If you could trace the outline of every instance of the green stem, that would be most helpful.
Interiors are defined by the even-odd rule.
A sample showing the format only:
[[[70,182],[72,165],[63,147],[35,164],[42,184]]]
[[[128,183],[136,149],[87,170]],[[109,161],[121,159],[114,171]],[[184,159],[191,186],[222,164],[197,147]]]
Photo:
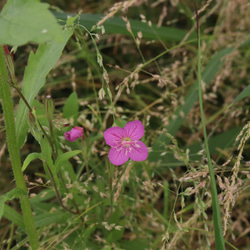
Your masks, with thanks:
[[[110,198],[111,206],[110,219],[112,219],[113,207],[113,203],[114,205],[113,200],[114,194],[117,188],[119,181],[120,183],[121,178],[125,172],[128,166],[129,162],[127,162],[125,166],[124,166],[122,171],[119,177],[114,186],[112,185],[113,181],[113,175],[114,171],[113,167],[115,167],[110,163],[109,162],[108,168],[109,180],[109,184]],[[112,166],[112,170],[111,168]]]
[[[203,131],[204,140],[208,164],[211,183],[212,202],[213,214],[213,218],[215,234],[215,239],[216,249],[219,250],[224,250],[225,246],[222,228],[219,203],[217,192],[216,184],[212,162],[210,156],[210,154],[208,142],[206,130],[206,124],[204,116],[203,107],[202,91],[201,78],[201,58],[200,39],[199,20],[197,10],[196,8],[197,33],[198,51],[198,74],[199,96],[199,100],[201,116]]]
[[[31,107],[26,99],[17,85],[12,83],[6,79],[3,75],[0,74],[0,79],[4,82],[8,83],[10,87],[13,87],[18,93],[18,94],[28,108],[31,113],[33,111]],[[39,125],[39,126],[43,133],[47,138],[51,146],[52,150],[52,153],[55,160],[56,157],[55,152],[54,145],[52,141],[53,137],[53,134],[50,138],[48,135],[45,131],[41,124],[39,120],[37,118],[37,121]]]
[[[109,184],[110,200],[110,209],[111,207],[110,218],[111,218],[113,211],[113,189],[112,185],[113,181],[113,171],[111,169],[111,165],[112,167],[111,163],[108,163],[108,170],[109,180]]]
[[[77,212],[76,210],[76,212],[69,209],[65,206],[64,205],[62,201],[61,197],[57,188],[55,180],[51,170],[47,162],[45,162],[45,164],[49,173],[53,184],[55,189],[58,200],[63,209],[64,209],[69,212],[73,214],[80,214],[80,212],[77,206],[76,207]]]
[[[19,151],[17,146],[15,122],[14,116],[14,112],[11,94],[10,88],[8,83],[7,83],[2,79],[8,79],[8,74],[4,54],[3,48],[4,47],[0,46],[0,75],[3,75],[0,78],[0,95],[1,95],[4,117],[6,132],[8,148],[15,180],[16,182],[16,186],[24,190],[26,194],[21,196],[20,195],[20,200],[25,226],[26,231],[28,235],[30,243],[32,249],[38,249],[39,245],[37,237],[30,203],[26,186],[23,174],[21,170],[21,160],[19,155]]]

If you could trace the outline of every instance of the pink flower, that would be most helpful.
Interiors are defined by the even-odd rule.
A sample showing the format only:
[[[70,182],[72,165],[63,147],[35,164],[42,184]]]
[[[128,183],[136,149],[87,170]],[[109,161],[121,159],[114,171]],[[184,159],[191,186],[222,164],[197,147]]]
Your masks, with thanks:
[[[79,138],[82,137],[82,139],[84,139],[83,130],[83,128],[81,127],[73,127],[69,132],[65,132],[64,135],[66,140],[71,141],[75,141]]]
[[[144,125],[139,121],[138,120],[127,123],[123,129],[119,127],[112,127],[108,129],[104,132],[104,137],[107,145],[111,146],[109,153],[109,159],[112,164],[116,165],[120,165],[124,163],[129,160],[129,158],[135,161],[142,161],[147,159],[148,155],[148,150],[145,144],[139,140],[144,136]]]

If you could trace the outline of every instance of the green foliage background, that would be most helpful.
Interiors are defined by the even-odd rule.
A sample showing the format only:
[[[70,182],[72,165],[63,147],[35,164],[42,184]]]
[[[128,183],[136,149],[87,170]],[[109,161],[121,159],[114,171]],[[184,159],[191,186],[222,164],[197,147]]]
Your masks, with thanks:
[[[196,35],[195,7],[191,1],[126,1],[122,2],[108,1],[54,1],[8,0],[0,14],[0,45],[15,46],[14,62],[17,85],[33,110],[37,127],[29,128],[27,120],[29,109],[21,99],[15,88],[11,88],[16,118],[17,140],[41,249],[215,249],[215,241],[211,205],[211,186],[204,146],[198,98],[197,66],[198,58]],[[201,71],[204,107],[210,149],[219,197],[226,249],[246,249],[249,239],[249,158],[249,118],[250,92],[249,81],[250,45],[249,27],[250,19],[247,0],[225,1],[197,1],[200,19],[201,45]],[[0,202],[0,215],[3,215],[0,226],[0,245],[7,249],[25,249],[29,247],[18,199],[21,191],[15,188],[6,144],[4,118],[1,113],[0,142],[1,146],[0,191],[2,195]],[[144,143],[149,147],[149,158],[144,162],[131,162],[119,167],[111,166],[107,158],[108,147],[103,140],[103,131],[115,124],[121,126],[134,119],[140,119],[145,127]],[[85,141],[65,142],[63,135],[71,126],[84,126]],[[52,97],[55,106],[52,131],[44,103],[47,95]],[[54,183],[63,202],[58,202]],[[38,121],[50,137],[45,136],[39,126]]]

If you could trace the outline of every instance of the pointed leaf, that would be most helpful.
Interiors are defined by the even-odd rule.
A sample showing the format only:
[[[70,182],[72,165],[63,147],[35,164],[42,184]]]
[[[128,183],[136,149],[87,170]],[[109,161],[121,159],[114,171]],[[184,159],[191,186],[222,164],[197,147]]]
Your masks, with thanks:
[[[46,42],[52,40],[63,41],[63,34],[61,29],[55,17],[51,13],[48,9],[49,5],[38,1],[30,0],[8,0],[0,14],[0,44],[6,44],[14,46],[19,46],[31,41],[37,43],[41,43]]]
[[[19,198],[20,196],[25,194],[24,190],[23,190],[19,188],[15,188],[10,191],[6,193],[0,197],[0,221],[1,219],[1,218],[4,212],[4,205],[6,201],[10,201],[16,198]]]
[[[68,119],[72,117],[76,119],[78,112],[79,106],[78,101],[78,97],[76,92],[74,92],[70,94],[70,95],[67,99],[63,108],[63,118],[68,118]]]
[[[31,161],[35,160],[36,159],[40,159],[42,160],[43,158],[41,154],[42,153],[30,153],[26,158],[23,163],[22,170],[23,171],[25,171],[26,167],[27,168]]]
[[[25,227],[22,215],[20,214],[15,210],[9,206],[5,204],[4,207],[4,209],[3,216],[7,219],[12,222],[25,231]]]
[[[73,150],[75,151],[70,151],[63,154],[58,157],[55,163],[55,171],[57,174],[57,172],[62,164],[63,164],[67,161],[72,157],[82,152],[81,150]]]
[[[64,42],[55,42],[55,41],[40,45],[36,53],[31,52],[29,59],[28,65],[26,68],[24,77],[23,82],[23,87],[22,92],[24,96],[31,106],[35,97],[43,86],[45,82],[46,77],[49,72],[54,66],[60,57],[63,50],[69,38],[72,34],[72,30],[63,30],[64,38]],[[25,140],[28,131],[27,116],[28,109],[23,101],[21,100],[17,110],[16,129],[17,135],[18,147],[21,148]]]
[[[71,216],[70,213],[64,212],[60,212],[48,213],[50,212],[42,214],[41,214],[34,217],[35,225],[37,228],[41,228],[43,226],[50,225],[54,223],[57,224],[61,224],[63,223]]]
[[[237,102],[249,96],[250,96],[250,85],[248,86],[235,98],[234,102]]]

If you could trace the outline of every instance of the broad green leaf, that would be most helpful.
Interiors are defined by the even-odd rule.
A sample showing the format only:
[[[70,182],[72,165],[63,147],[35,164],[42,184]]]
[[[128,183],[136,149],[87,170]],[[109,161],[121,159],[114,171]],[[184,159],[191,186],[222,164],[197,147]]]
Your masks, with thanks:
[[[26,68],[23,81],[23,85],[22,92],[24,96],[28,102],[31,106],[35,98],[39,91],[43,86],[45,82],[46,77],[49,72],[54,66],[60,57],[63,50],[68,40],[72,34],[72,30],[63,30],[64,38],[64,42],[59,42],[53,41],[45,44],[41,44],[38,49],[35,55],[32,51],[29,58],[28,66]],[[23,101],[21,100],[17,110],[16,127],[18,147],[21,148],[25,140],[28,131],[27,116],[28,109]]]
[[[6,44],[14,46],[20,46],[26,43],[30,42],[41,43],[53,40],[59,41],[63,42],[63,34],[61,29],[55,17],[51,13],[48,9],[49,5],[35,0],[8,0],[0,14],[0,44]]]
[[[3,216],[7,219],[15,224],[22,229],[25,230],[25,227],[22,215],[20,214],[15,210],[9,206],[5,204],[4,207],[4,209]]]
[[[65,153],[61,155],[56,159],[55,166],[55,172],[57,173],[61,165],[62,165],[72,157],[76,155],[81,153],[83,151],[79,150],[73,150],[75,151],[70,151]]]
[[[46,126],[47,127],[49,126],[44,107],[44,104],[43,104],[36,99],[35,99],[33,103],[33,105],[35,108],[36,118],[38,119],[42,126]]]
[[[171,135],[175,135],[181,126],[186,116],[192,108],[198,99],[198,86],[197,80],[191,87],[184,99],[184,104],[178,108],[175,113],[176,115],[175,119],[170,120],[167,130]],[[233,50],[232,46],[231,48],[227,48],[220,51],[212,57],[204,69],[202,73],[202,79],[207,86],[209,84],[219,71],[223,65],[225,61],[223,58],[225,55],[230,54]],[[149,161],[158,161],[160,158],[163,162],[168,160],[166,156],[160,156],[164,149],[164,145],[170,144],[170,140],[165,134],[161,134],[158,138],[156,142],[153,146],[153,150],[149,155]]]
[[[60,212],[46,213],[38,215],[34,217],[35,225],[35,226],[39,228],[43,226],[50,225],[54,223],[58,224],[65,223],[66,220],[70,217],[71,217],[71,214],[65,211],[66,212]]]
[[[26,195],[25,194],[24,190],[23,190],[19,188],[15,188],[10,191],[4,194],[0,197],[0,220],[4,213],[4,209],[5,207],[4,205],[6,201],[10,201],[14,199],[18,198],[22,195]]]
[[[56,196],[54,189],[46,189],[44,190],[43,190],[35,196],[30,199],[30,203],[31,203],[33,209],[34,209],[39,206],[39,203],[44,202],[49,203],[45,201],[52,199]]]
[[[76,119],[77,117],[79,106],[78,101],[78,97],[76,92],[72,92],[68,98],[67,99],[63,108],[63,117],[66,118],[72,118]]]
[[[142,32],[143,38],[148,39],[156,40],[171,41],[176,41],[176,42],[180,41],[184,38],[187,33],[187,31],[182,30],[173,28],[165,27],[158,27],[155,25],[150,26],[146,23],[141,22],[141,21],[129,19],[131,27],[134,34],[137,35],[137,32]],[[106,34],[117,34],[130,35],[126,27],[126,24],[121,17],[113,17],[104,22],[103,24]],[[98,14],[81,14],[80,17],[79,23],[85,27],[89,30],[101,20],[105,16]],[[65,22],[70,14],[65,13],[53,12],[57,19],[64,20]],[[192,39],[196,39],[195,33],[190,35],[188,40]]]
[[[41,153],[30,153],[26,158],[23,163],[22,170],[23,171],[25,171],[26,167],[27,168],[31,161],[35,160],[36,159],[41,159],[41,160],[43,159]]]

